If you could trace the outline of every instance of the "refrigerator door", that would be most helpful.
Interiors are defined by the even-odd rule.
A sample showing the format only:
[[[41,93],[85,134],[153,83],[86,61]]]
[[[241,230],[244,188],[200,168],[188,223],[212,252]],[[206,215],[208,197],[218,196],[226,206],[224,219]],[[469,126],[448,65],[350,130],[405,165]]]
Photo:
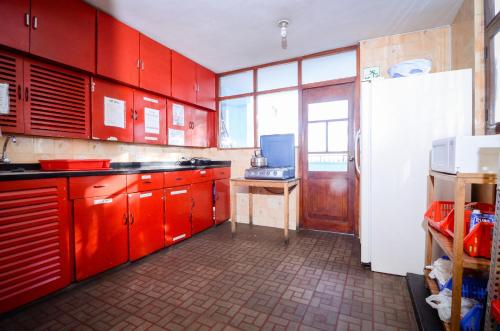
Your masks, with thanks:
[[[430,161],[430,152],[433,140],[446,137],[472,134],[472,77],[471,70],[461,70],[404,78],[373,81],[369,89],[371,93],[363,100],[370,103],[361,113],[367,118],[362,120],[362,159],[361,188],[361,220],[362,248],[367,245],[368,251],[363,248],[365,262],[369,257],[373,271],[402,275],[409,272],[423,274],[425,237],[423,217],[427,204],[427,179]]]

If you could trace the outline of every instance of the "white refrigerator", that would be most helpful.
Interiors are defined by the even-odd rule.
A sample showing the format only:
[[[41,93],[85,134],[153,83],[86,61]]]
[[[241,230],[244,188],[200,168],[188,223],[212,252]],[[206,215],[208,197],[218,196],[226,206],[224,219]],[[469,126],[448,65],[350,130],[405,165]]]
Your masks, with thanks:
[[[380,79],[362,83],[361,92],[360,158],[359,167],[361,185],[360,214],[361,263],[370,263],[373,271],[405,276],[408,272],[422,274],[424,266],[425,235],[423,217],[427,204],[427,177],[429,172],[430,152],[433,140],[446,137],[472,134],[472,73],[469,69],[392,79]]]

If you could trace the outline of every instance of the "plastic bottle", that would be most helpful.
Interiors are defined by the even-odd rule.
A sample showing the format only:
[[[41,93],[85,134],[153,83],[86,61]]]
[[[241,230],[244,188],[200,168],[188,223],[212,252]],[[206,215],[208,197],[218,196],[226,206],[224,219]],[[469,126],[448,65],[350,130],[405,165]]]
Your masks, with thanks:
[[[481,222],[481,211],[477,209],[474,209],[471,214],[470,218],[469,229],[469,233],[471,232],[474,227],[475,226],[479,223]]]

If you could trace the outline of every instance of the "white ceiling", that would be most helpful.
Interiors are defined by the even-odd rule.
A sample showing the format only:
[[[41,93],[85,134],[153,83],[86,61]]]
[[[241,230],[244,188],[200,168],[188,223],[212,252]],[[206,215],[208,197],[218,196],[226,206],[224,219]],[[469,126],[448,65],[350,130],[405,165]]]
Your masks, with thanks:
[[[355,44],[361,40],[382,36],[413,31],[450,24],[464,0],[280,0],[87,0],[86,1],[160,42],[218,73]],[[277,21],[283,18],[290,19],[288,49],[281,49],[280,34]]]

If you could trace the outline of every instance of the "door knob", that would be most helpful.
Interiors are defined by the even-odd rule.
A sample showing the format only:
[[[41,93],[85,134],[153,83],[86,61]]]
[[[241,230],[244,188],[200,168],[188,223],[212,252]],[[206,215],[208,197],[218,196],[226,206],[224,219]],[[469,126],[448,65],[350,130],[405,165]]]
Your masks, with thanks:
[[[349,154],[348,159],[348,161],[352,162],[353,160],[354,162],[355,157],[353,156],[355,155]]]

